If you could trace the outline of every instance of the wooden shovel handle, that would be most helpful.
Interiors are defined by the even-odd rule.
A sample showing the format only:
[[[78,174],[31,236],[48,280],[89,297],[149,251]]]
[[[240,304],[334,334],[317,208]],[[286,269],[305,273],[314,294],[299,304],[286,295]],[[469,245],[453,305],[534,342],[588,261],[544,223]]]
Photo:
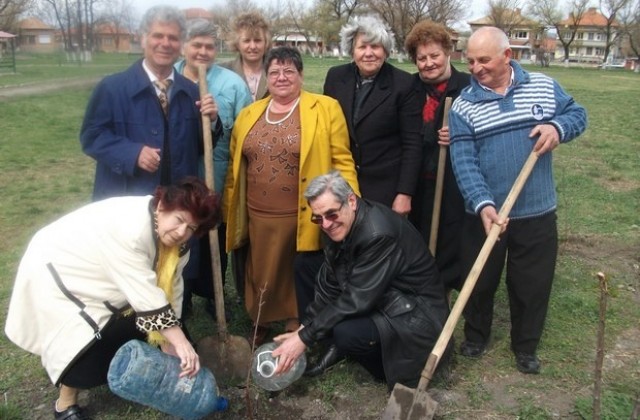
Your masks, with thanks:
[[[221,340],[226,340],[228,334],[225,314],[224,301],[224,297],[219,244],[217,227],[209,231],[209,240],[212,264],[213,283],[218,331]],[[206,114],[202,114],[202,123],[204,150],[205,182],[210,189],[215,192],[215,185],[213,155],[213,146],[210,117]],[[206,78],[207,69],[205,64],[198,65],[198,81],[200,96],[201,99],[209,93]]]
[[[493,224],[480,252],[467,277],[442,331],[433,349],[421,374],[417,390],[425,391],[450,339],[464,307],[466,304],[491,251],[497,240],[501,230],[499,225]],[[503,220],[507,218],[517,198],[525,184],[538,158],[537,152],[532,151],[526,161],[499,212],[499,218]]]
[[[437,242],[443,190],[444,179],[447,153],[447,147],[441,145],[439,148],[439,154],[435,192],[430,232],[429,247],[432,256],[436,255]],[[446,97],[445,101],[442,127],[448,126],[448,115],[452,102],[452,97]]]

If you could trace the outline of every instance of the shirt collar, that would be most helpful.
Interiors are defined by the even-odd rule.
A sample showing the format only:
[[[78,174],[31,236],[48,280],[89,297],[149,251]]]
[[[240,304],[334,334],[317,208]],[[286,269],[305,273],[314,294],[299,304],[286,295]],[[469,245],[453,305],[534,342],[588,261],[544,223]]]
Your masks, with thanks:
[[[147,65],[145,60],[143,60],[142,63],[143,68],[147,74],[149,78],[152,83],[157,80],[158,80],[158,78],[151,70]],[[172,66],[172,70],[170,74],[165,80],[171,80],[173,84],[174,81],[175,73],[175,72]]]
[[[513,68],[510,64],[509,69],[510,67],[510,79],[509,84],[506,89],[505,94],[509,89],[513,85],[515,77],[515,73]],[[495,90],[482,84],[478,82],[479,86],[483,88],[485,90],[491,92],[495,92]]]

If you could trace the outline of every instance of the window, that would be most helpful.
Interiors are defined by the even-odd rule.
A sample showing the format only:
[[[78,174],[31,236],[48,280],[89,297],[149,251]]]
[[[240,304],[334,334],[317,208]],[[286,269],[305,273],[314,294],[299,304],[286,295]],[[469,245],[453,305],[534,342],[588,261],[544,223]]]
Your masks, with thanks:
[[[579,32],[578,34],[577,32],[577,39],[580,40],[584,39],[584,34],[583,32]]]
[[[49,34],[41,34],[38,36],[38,40],[39,44],[51,44],[51,35]]]
[[[593,55],[593,47],[587,47],[586,50],[586,55],[589,56]]]
[[[36,36],[34,35],[26,35],[25,38],[25,44],[33,45],[36,44]]]
[[[598,56],[603,56],[604,54],[604,49],[599,47],[595,48],[595,55]]]
[[[594,40],[594,35],[596,34],[592,33],[588,33],[588,40]]]
[[[596,36],[596,40],[599,41],[603,41],[604,39],[604,38],[603,34],[599,33],[597,33]]]
[[[512,38],[519,39],[528,39],[528,32],[524,31],[517,31],[515,32],[514,33],[514,37]]]

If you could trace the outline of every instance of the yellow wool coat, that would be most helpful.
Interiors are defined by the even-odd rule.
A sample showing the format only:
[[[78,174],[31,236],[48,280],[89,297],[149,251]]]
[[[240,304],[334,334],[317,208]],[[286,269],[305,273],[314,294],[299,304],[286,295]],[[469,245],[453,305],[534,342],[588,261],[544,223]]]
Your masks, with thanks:
[[[350,149],[348,131],[345,118],[338,102],[330,97],[302,91],[300,97],[301,136],[298,193],[297,237],[296,242],[297,251],[315,251],[321,249],[320,228],[310,221],[311,211],[303,195],[308,183],[317,176],[325,174],[334,169],[339,171],[359,196],[359,190],[355,166]],[[226,240],[227,253],[248,243],[248,219],[246,193],[246,161],[242,154],[243,143],[248,133],[266,110],[271,97],[267,97],[252,104],[242,110],[235,121],[230,146],[230,154],[229,171],[227,175],[223,198],[223,214],[227,223]]]

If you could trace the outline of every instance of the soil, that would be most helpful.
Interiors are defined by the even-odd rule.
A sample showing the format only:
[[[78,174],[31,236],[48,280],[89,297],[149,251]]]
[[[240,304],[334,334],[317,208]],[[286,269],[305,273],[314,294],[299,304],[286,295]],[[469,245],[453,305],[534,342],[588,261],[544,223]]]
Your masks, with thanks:
[[[361,367],[343,361],[335,369],[349,369],[356,383],[346,395],[331,389],[342,389],[325,380],[319,385],[316,380],[304,378],[280,393],[268,393],[252,387],[229,387],[221,389],[221,394],[229,399],[230,407],[228,411],[212,415],[210,419],[232,419],[325,420],[378,419],[386,406],[389,395],[386,385],[375,382]],[[473,396],[456,390],[456,383],[465,382],[462,372],[454,368],[445,388],[431,387],[428,392],[440,404],[435,418],[462,419],[513,419],[517,416],[504,416],[505,408],[516,407],[527,401],[533,408],[542,405],[552,418],[565,419],[580,419],[575,412],[576,391],[564,386],[557,379],[546,375],[533,376],[521,374],[514,369],[506,374],[494,374],[491,357],[485,357],[477,362],[487,364],[482,383],[477,385],[488,395],[492,406],[501,410],[468,408],[487,405],[471,401]],[[622,279],[616,286],[631,294],[640,304],[640,238],[629,244],[597,237],[569,235],[561,244],[560,253],[577,259],[594,272],[604,270],[613,278]],[[615,345],[605,353],[604,374],[610,371],[627,372],[640,384],[640,324],[620,333],[615,340]],[[105,386],[88,392],[81,393],[80,404],[88,407],[94,419],[109,418],[138,418],[143,411],[146,418],[153,418],[149,411],[134,407],[111,394]],[[51,405],[42,401],[54,401],[55,391],[44,376],[31,384],[30,389],[21,389],[33,403],[30,419],[47,419],[51,418]],[[0,102],[14,97],[54,91],[67,86],[92,86],[98,79],[65,81],[64,86],[57,82],[0,89]],[[589,388],[577,391],[579,395],[589,396],[593,391]],[[164,419],[169,417],[161,416],[156,418]],[[515,388],[517,393],[510,392]]]

